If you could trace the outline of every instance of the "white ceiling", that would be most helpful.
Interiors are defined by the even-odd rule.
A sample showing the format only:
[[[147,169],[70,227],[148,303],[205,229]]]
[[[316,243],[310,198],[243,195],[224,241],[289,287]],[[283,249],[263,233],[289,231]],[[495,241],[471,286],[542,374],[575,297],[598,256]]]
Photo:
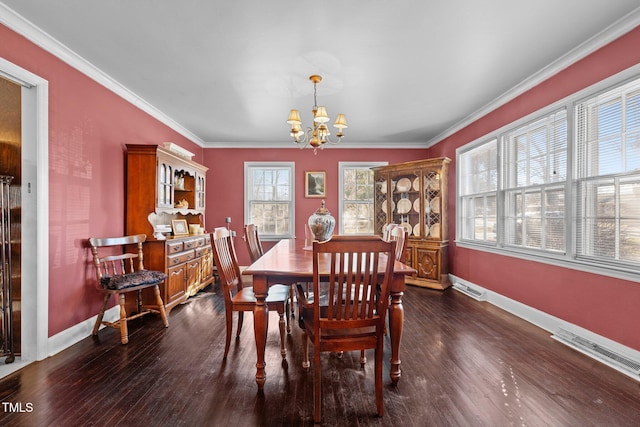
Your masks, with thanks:
[[[423,146],[498,99],[506,99],[556,61],[573,57],[593,48],[618,20],[638,22],[639,0],[371,0],[367,1],[247,0],[0,0],[9,8],[45,32],[193,134],[202,146],[281,146],[289,141],[287,119],[289,108],[299,108],[304,123],[310,123],[313,87],[307,76],[321,73],[324,81],[318,85],[318,105],[326,105],[330,116],[345,112],[349,124],[342,146],[376,143],[382,146]]]

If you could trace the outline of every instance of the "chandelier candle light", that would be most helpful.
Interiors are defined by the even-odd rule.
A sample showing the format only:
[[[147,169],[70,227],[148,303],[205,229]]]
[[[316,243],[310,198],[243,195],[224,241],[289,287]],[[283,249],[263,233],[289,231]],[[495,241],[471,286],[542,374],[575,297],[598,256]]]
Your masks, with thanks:
[[[309,145],[314,148],[314,154],[317,154],[317,148],[323,149],[325,143],[337,144],[343,136],[342,129],[347,128],[347,123],[344,114],[338,114],[333,126],[338,129],[337,137],[337,141],[332,141],[329,139],[330,133],[326,123],[330,120],[325,107],[317,105],[317,84],[322,81],[322,77],[318,75],[312,75],[308,78],[313,82],[314,88],[314,103],[312,111],[313,115],[313,128],[308,127],[303,131],[302,124],[298,110],[294,109],[291,110],[287,122],[291,127],[290,134],[295,142],[301,149]]]

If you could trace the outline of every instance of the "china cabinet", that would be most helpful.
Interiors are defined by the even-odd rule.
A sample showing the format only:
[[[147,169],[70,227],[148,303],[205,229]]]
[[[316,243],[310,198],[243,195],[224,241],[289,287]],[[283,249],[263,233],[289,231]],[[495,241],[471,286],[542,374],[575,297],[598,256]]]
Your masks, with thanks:
[[[144,249],[145,265],[150,269],[163,271],[169,276],[160,289],[167,313],[174,307],[209,284],[213,282],[213,261],[210,237],[204,233],[205,195],[207,168],[162,146],[127,144],[126,157],[126,234],[146,233],[147,239]],[[188,225],[199,225],[200,234],[174,236],[170,233],[173,220],[185,220]]]
[[[407,230],[408,236],[406,263],[415,269],[418,273],[406,277],[406,283],[436,289],[445,289],[451,285],[448,279],[448,242],[447,187],[449,158],[444,157],[376,167],[373,168],[375,185],[374,196],[374,227],[376,233],[382,235],[384,226],[390,223],[399,224]]]

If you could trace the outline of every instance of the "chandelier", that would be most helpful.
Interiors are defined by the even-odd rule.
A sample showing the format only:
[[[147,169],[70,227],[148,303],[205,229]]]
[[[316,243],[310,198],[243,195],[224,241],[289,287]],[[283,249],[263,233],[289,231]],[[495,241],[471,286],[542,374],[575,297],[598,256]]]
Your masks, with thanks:
[[[323,149],[325,143],[337,144],[343,136],[342,129],[347,128],[346,117],[342,114],[338,114],[333,126],[339,130],[336,135],[337,141],[330,140],[330,133],[326,123],[330,120],[325,107],[317,105],[317,84],[322,81],[322,77],[318,75],[312,75],[308,78],[313,82],[314,88],[314,104],[312,109],[313,117],[313,128],[309,127],[303,129],[298,109],[291,109],[287,122],[291,127],[290,134],[295,142],[301,149],[309,145],[314,149],[314,154],[317,154],[317,148]]]

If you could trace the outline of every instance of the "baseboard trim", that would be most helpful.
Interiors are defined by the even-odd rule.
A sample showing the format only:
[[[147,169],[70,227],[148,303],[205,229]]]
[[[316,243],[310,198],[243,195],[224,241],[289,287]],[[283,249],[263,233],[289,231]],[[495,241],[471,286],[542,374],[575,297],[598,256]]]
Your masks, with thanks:
[[[478,300],[474,295],[482,295],[481,301],[485,301],[526,321],[550,333],[551,338],[568,346],[640,382],[640,377],[637,372],[627,368],[618,362],[602,355],[607,352],[592,352],[579,348],[565,339],[560,339],[562,331],[568,331],[587,340],[597,346],[622,356],[633,364],[640,364],[640,352],[598,334],[531,307],[492,291],[450,274],[450,278],[454,289],[470,297]],[[465,292],[471,288],[471,293]]]
[[[65,330],[49,338],[48,343],[48,356],[52,356],[84,339],[92,334],[93,328],[97,318],[97,315],[96,315]],[[120,307],[117,305],[107,310],[106,309],[103,319],[111,322],[116,321],[119,317],[119,313]],[[103,324],[100,329],[105,327]]]

